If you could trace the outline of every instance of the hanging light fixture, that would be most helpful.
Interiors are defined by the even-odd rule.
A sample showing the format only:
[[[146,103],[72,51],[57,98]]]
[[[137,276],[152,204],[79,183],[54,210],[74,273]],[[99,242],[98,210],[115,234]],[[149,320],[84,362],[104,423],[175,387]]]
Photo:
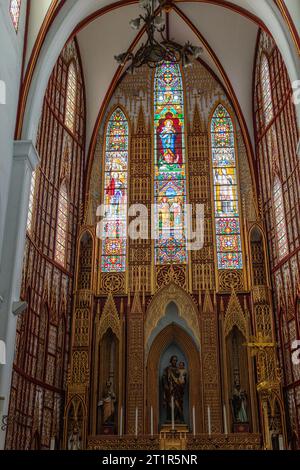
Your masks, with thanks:
[[[130,21],[131,28],[138,31],[143,26],[147,35],[147,42],[143,43],[136,53],[130,52],[124,52],[114,57],[116,61],[123,66],[129,63],[128,70],[132,71],[146,64],[149,68],[154,68],[163,61],[171,61],[180,64],[185,68],[193,64],[191,58],[198,59],[204,51],[201,47],[194,46],[188,42],[183,46],[169,39],[165,22],[163,15],[163,11],[169,12],[172,7],[172,0],[158,0],[158,12],[155,7],[157,0],[140,0],[139,5],[145,12],[138,17]]]

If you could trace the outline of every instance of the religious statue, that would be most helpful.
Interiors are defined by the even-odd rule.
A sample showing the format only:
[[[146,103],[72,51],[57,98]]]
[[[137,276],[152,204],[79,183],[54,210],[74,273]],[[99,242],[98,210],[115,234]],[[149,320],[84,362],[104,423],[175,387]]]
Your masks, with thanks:
[[[105,392],[103,397],[98,404],[99,407],[102,407],[103,413],[103,425],[107,425],[114,424],[115,413],[115,409],[116,397],[114,392],[113,391],[112,387],[112,383],[109,379],[108,381],[107,379]]]
[[[68,439],[68,450],[74,450],[72,451],[80,450],[81,448],[81,439],[80,430],[77,419],[74,420],[74,421],[70,435]]]
[[[239,383],[235,383],[232,399],[232,405],[234,420],[235,423],[248,423],[247,404],[247,395],[245,391],[241,389],[240,385]]]
[[[178,359],[175,355],[170,358],[169,366],[165,368],[162,379],[163,391],[163,395],[164,405],[167,409],[167,420],[171,422],[172,416],[172,408],[174,405],[174,416],[175,422],[184,423],[184,412],[183,408],[184,396],[185,388],[187,380],[187,371],[184,362],[180,362],[178,367],[177,365]]]

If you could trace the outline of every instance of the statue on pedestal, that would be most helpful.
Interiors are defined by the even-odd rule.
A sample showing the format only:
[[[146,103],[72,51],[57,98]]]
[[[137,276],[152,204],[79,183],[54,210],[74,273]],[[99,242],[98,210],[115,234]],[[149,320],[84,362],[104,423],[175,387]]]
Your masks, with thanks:
[[[178,360],[177,356],[171,356],[169,366],[165,368],[162,379],[163,391],[163,397],[164,405],[167,409],[167,421],[171,421],[172,417],[172,406],[174,406],[174,416],[175,422],[180,423],[184,423],[184,414],[183,405],[186,382],[187,382],[187,371],[183,362],[181,362],[177,365]]]
[[[248,423],[247,402],[247,395],[245,391],[241,389],[241,388],[240,384],[236,382],[234,387],[233,394],[231,402],[232,402],[233,415],[235,424],[236,423]]]
[[[107,380],[106,385],[105,392],[103,398],[99,401],[98,406],[102,408],[103,418],[102,422],[104,426],[107,425],[111,425],[115,424],[115,410],[116,396],[113,390],[112,386],[112,382],[109,380]]]
[[[72,451],[81,450],[81,439],[80,430],[77,419],[75,419],[72,428],[70,435],[68,439],[68,450],[74,450]]]

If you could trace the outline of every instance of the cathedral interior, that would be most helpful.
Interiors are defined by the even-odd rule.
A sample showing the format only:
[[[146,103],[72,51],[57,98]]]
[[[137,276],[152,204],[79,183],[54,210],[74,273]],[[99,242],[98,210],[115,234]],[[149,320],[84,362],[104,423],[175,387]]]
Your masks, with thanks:
[[[12,450],[104,450],[108,449],[249,450],[300,450],[300,4],[297,0],[163,1],[155,3],[155,16],[163,19],[168,40],[200,46],[202,55],[181,61],[171,55],[150,68],[146,63],[130,70],[113,58],[124,49],[135,53],[145,40],[145,30],[129,27],[130,20],[139,14],[148,1],[58,0],[5,0],[0,3],[0,304],[0,448]]]

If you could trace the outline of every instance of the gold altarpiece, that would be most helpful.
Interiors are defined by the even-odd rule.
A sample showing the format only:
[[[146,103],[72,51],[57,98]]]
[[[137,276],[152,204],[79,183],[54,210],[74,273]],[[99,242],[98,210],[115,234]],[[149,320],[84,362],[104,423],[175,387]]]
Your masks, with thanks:
[[[127,270],[123,273],[102,273],[100,269],[101,243],[96,236],[96,208],[102,202],[101,173],[103,166],[105,124],[115,106],[123,106],[130,120],[129,179],[129,204],[144,204],[149,210],[153,201],[153,131],[152,124],[153,76],[146,67],[134,74],[126,76],[116,89],[100,129],[78,241],[76,281],[74,301],[71,349],[64,420],[64,448],[83,449],[156,449],[163,448],[194,449],[271,449],[286,443],[286,434],[280,375],[278,371],[272,305],[264,229],[248,162],[245,143],[238,125],[236,129],[244,260],[244,269],[239,271],[217,270],[214,235],[212,172],[210,149],[209,118],[217,103],[221,102],[231,111],[230,104],[223,89],[204,66],[197,63],[184,73],[186,97],[187,171],[188,203],[203,203],[205,208],[205,237],[203,249],[190,252],[188,265],[170,266],[155,266],[152,239],[127,242]],[[160,427],[159,386],[160,380],[158,366],[162,354],[173,341],[184,352],[189,364],[189,421],[184,432],[173,433]],[[233,383],[237,373],[247,395],[249,424],[240,428],[233,423],[232,401]],[[112,380],[115,408],[113,426],[108,430],[103,426],[100,405],[108,379]],[[175,304],[178,311],[178,323],[168,322],[166,313],[169,303]],[[192,422],[193,408],[196,416],[194,430]],[[241,370],[235,366],[238,356]],[[210,408],[210,424],[207,412]]]

